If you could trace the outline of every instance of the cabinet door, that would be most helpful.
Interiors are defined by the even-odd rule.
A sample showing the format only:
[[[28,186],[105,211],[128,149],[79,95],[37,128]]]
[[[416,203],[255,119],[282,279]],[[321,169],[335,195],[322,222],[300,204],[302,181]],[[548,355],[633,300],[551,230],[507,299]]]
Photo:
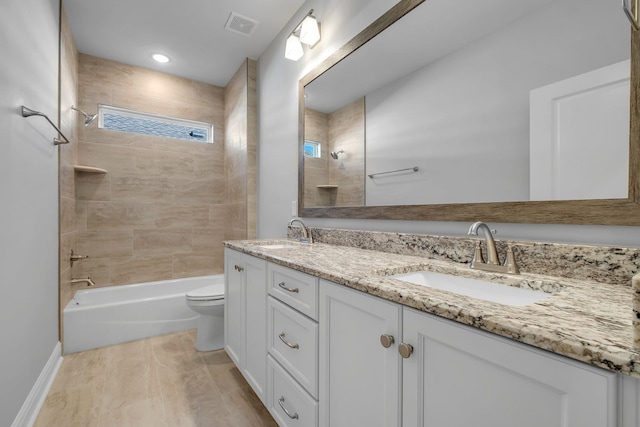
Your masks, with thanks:
[[[243,265],[243,259],[241,253],[229,249],[225,249],[225,303],[224,320],[225,342],[225,350],[236,365],[240,370],[243,364],[244,346],[243,347],[244,334],[243,289],[244,274],[240,269]]]
[[[247,381],[261,400],[265,402],[266,362],[266,305],[267,301],[266,268],[266,262],[261,259],[229,249],[225,249],[225,349]]]
[[[400,341],[401,310],[400,306],[336,284],[322,280],[320,284],[319,318],[320,376],[319,385],[320,425],[330,427],[346,426],[389,427],[400,426],[400,399],[401,363],[396,344]],[[384,333],[394,337],[395,342],[387,349],[381,345],[380,338]]]
[[[427,426],[467,427],[473,425],[483,427],[614,427],[616,422],[615,394],[616,390],[616,374],[546,352],[481,331],[404,307],[403,325],[404,341],[413,346],[414,352],[403,364],[403,424],[408,427]]]
[[[266,344],[267,322],[267,306],[266,262],[261,259],[244,254],[244,268],[245,280],[244,287],[245,303],[244,307],[245,329],[245,339],[244,343],[245,353],[245,363],[243,369],[243,373],[248,382],[261,400],[265,402],[266,363],[267,353]]]

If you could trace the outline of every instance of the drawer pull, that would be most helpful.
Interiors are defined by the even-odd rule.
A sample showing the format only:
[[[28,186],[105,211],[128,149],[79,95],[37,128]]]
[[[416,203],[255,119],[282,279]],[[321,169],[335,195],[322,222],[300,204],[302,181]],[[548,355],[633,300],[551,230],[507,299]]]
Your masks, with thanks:
[[[289,418],[293,419],[297,419],[299,418],[297,413],[295,413],[292,415],[284,406],[285,399],[282,395],[278,401],[279,405]]]
[[[297,288],[290,288],[286,287],[284,282],[280,282],[278,285],[279,287],[288,292],[294,293],[298,293],[299,291],[299,289]]]
[[[236,271],[241,272],[245,269],[244,268],[238,265],[235,265],[234,268]]]
[[[285,339],[285,334],[283,331],[279,336],[280,340],[290,348],[295,349],[299,349],[299,345],[297,344],[293,344],[289,342]]]

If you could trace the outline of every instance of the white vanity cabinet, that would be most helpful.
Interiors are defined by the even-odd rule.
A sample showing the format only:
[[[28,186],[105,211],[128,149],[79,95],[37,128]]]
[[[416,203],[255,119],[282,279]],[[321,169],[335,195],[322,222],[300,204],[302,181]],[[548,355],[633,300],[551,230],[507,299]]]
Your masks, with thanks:
[[[318,321],[318,278],[313,276],[268,262],[267,271],[268,280],[267,325],[268,375],[267,408],[281,427],[290,427],[295,426],[318,427]]]
[[[266,261],[225,247],[225,310],[224,315],[225,349],[242,374],[262,401],[266,402],[266,375],[267,364],[266,335],[267,300]]]
[[[401,415],[401,360],[396,347],[401,340],[401,306],[321,279],[320,284],[319,318],[320,334],[320,396],[320,426],[343,427],[365,426],[370,427],[391,427],[400,425]],[[381,343],[381,335],[385,335],[390,345],[387,349]]]
[[[537,349],[470,327],[405,307],[403,311],[403,341],[414,348],[409,358],[403,360],[403,426],[432,426],[543,427],[616,427],[616,410],[617,374]]]
[[[483,427],[615,427],[617,415],[616,397],[618,376],[614,373],[577,362],[469,327],[325,281],[320,282],[320,425],[328,427],[350,426],[465,427],[472,425]],[[402,357],[398,352],[401,347],[407,351]]]

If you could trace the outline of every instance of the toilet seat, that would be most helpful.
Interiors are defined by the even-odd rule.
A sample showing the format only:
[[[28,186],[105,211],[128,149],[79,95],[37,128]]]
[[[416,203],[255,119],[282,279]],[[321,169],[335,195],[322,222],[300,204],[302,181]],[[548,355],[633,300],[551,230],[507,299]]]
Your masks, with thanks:
[[[193,290],[186,293],[187,300],[192,301],[211,301],[224,299],[224,284],[216,284]]]

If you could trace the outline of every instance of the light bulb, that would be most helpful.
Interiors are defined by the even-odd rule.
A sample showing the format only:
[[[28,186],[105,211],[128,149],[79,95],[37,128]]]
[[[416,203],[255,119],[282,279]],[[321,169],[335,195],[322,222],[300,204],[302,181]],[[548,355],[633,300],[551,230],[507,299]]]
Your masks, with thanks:
[[[306,16],[301,25],[300,36],[300,41],[310,46],[314,45],[320,40],[320,36],[319,25],[315,17],[310,15]]]
[[[303,55],[303,50],[302,45],[300,39],[293,33],[287,38],[286,43],[285,54],[285,58],[295,61],[299,60]]]
[[[163,54],[157,53],[151,55],[152,59],[160,63],[168,63],[170,60],[171,59],[167,56]]]

